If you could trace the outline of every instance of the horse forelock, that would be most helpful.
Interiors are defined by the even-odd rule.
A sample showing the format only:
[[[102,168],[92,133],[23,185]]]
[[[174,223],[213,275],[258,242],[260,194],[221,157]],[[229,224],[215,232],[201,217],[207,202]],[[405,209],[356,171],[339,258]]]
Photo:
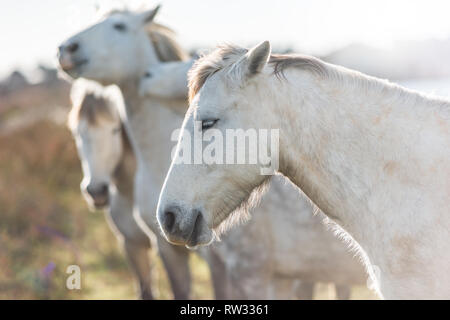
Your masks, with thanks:
[[[147,30],[150,40],[154,46],[158,57],[161,62],[178,61],[183,61],[189,59],[189,54],[180,46],[176,40],[175,33],[174,31],[167,27],[158,23],[151,23]]]
[[[102,120],[114,121],[117,117],[114,113],[114,107],[115,109],[113,98],[109,96],[98,88],[91,87],[89,88],[84,88],[82,92],[78,92],[79,97],[72,97],[72,108],[69,113],[68,118],[68,126],[72,129],[76,127],[81,120],[85,120],[89,124],[93,126],[97,125]]]
[[[208,54],[201,56],[194,64],[188,74],[189,102],[190,102],[202,87],[206,81],[210,76],[235,62],[248,51],[247,49],[232,45],[226,44],[217,47],[215,50]]]
[[[199,58],[192,68],[189,73],[189,100],[191,101],[202,87],[208,78],[217,72],[238,61],[248,50],[239,46],[229,45],[222,45],[212,52]],[[278,78],[284,77],[284,71],[289,68],[297,68],[313,72],[321,76],[325,76],[329,74],[328,66],[319,59],[310,56],[302,55],[280,54],[271,54],[269,62],[273,67],[273,72]]]

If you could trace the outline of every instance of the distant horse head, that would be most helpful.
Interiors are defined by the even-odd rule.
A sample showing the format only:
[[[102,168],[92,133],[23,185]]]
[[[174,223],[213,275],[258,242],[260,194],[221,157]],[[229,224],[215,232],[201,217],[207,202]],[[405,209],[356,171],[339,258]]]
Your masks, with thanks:
[[[62,69],[69,75],[74,78],[82,77],[97,81],[103,84],[118,84],[140,76],[145,72],[143,68],[162,61],[184,60],[187,56],[174,41],[172,31],[168,28],[153,22],[155,16],[159,10],[159,6],[154,9],[142,12],[114,11],[108,14],[103,20],[76,34],[62,43],[59,48],[59,62]]]
[[[123,149],[123,129],[117,108],[121,98],[119,90],[115,87],[104,88],[97,84],[80,78],[74,84],[71,92],[72,108],[69,114],[68,123],[76,143],[78,152],[82,165],[84,177],[80,185],[82,192],[90,206],[99,209],[108,205],[109,197],[109,188],[112,177],[122,157]]]
[[[145,96],[170,99],[178,98],[179,99],[186,99],[188,94],[187,73],[194,63],[193,59],[188,61],[175,61],[162,63],[150,66],[146,71],[140,82],[139,89],[139,93],[141,96]]]

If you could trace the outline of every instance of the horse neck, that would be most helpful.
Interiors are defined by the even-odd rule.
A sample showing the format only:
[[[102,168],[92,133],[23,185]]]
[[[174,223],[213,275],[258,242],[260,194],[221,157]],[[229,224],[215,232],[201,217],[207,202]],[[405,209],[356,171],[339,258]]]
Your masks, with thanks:
[[[120,85],[124,97],[125,105],[125,113],[126,117],[125,122],[132,146],[137,158],[137,165],[146,169],[147,173],[152,175],[162,184],[164,177],[164,173],[168,170],[171,160],[171,150],[176,142],[171,143],[171,136],[173,131],[181,126],[183,116],[181,111],[185,106],[185,101],[165,99],[164,100],[152,99],[148,99],[140,97],[138,91],[138,79],[127,81]]]
[[[123,151],[121,159],[114,173],[113,178],[113,183],[115,184],[117,191],[133,200],[134,180],[136,168],[136,158],[133,151],[128,137],[123,128],[122,132],[123,142]]]
[[[395,175],[400,174],[415,183],[423,177],[407,171],[411,158],[424,156],[413,153],[422,133],[416,128],[432,128],[431,120],[425,117],[422,111],[427,103],[424,97],[390,84],[355,74],[341,74],[334,79],[321,79],[306,72],[289,70],[287,81],[273,80],[273,86],[279,93],[272,93],[278,98],[273,111],[280,115],[280,171],[292,181],[326,214],[344,227],[370,254],[374,253],[371,249],[384,241],[382,234],[388,242],[395,232],[403,232],[404,224],[408,219],[404,202],[395,200],[403,198],[401,183]],[[411,115],[421,114],[420,121],[416,121]],[[389,228],[385,228],[387,220],[391,222]]]

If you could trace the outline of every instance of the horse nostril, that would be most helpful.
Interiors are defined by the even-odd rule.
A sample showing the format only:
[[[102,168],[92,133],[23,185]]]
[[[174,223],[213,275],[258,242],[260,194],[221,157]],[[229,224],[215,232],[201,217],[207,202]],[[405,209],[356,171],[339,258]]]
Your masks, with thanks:
[[[79,44],[75,42],[76,43],[73,43],[67,46],[66,50],[70,53],[72,53],[76,52],[79,48]]]
[[[164,226],[167,231],[170,232],[172,231],[175,224],[175,219],[176,221],[175,214],[175,213],[171,211],[167,211],[165,212],[164,221]]]
[[[107,184],[103,184],[101,185],[96,187],[90,185],[86,187],[86,191],[90,196],[94,198],[97,197],[103,197],[107,196],[109,191],[108,186]]]
[[[108,187],[105,183],[104,185],[102,185],[100,189],[100,193],[103,195],[108,193]]]

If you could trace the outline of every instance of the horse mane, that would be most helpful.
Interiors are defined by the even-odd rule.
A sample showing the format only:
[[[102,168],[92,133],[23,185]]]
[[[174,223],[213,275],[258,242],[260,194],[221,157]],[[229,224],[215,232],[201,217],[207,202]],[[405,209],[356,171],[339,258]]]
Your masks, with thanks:
[[[161,62],[180,61],[188,60],[190,58],[188,53],[180,47],[175,38],[175,32],[171,29],[166,26],[153,22],[147,29],[148,34],[151,41],[155,48],[157,55]]]
[[[91,125],[97,125],[101,119],[108,120],[115,120],[117,116],[113,113],[118,103],[118,97],[114,95],[110,88],[106,88],[92,81],[89,81],[85,79],[79,79],[73,83],[71,90],[71,99],[72,107],[68,115],[68,119],[67,123],[69,128],[72,129],[76,127],[80,120],[84,119]]]
[[[191,101],[204,84],[207,79],[215,73],[229,66],[238,61],[242,56],[248,52],[248,49],[237,46],[226,44],[217,47],[213,52],[203,56],[198,59],[189,73],[189,100]],[[321,76],[325,76],[329,74],[328,68],[325,62],[311,56],[294,54],[272,54],[269,60],[269,64],[273,65],[274,73],[277,77],[284,77],[284,70],[295,67],[300,69],[310,71]]]

